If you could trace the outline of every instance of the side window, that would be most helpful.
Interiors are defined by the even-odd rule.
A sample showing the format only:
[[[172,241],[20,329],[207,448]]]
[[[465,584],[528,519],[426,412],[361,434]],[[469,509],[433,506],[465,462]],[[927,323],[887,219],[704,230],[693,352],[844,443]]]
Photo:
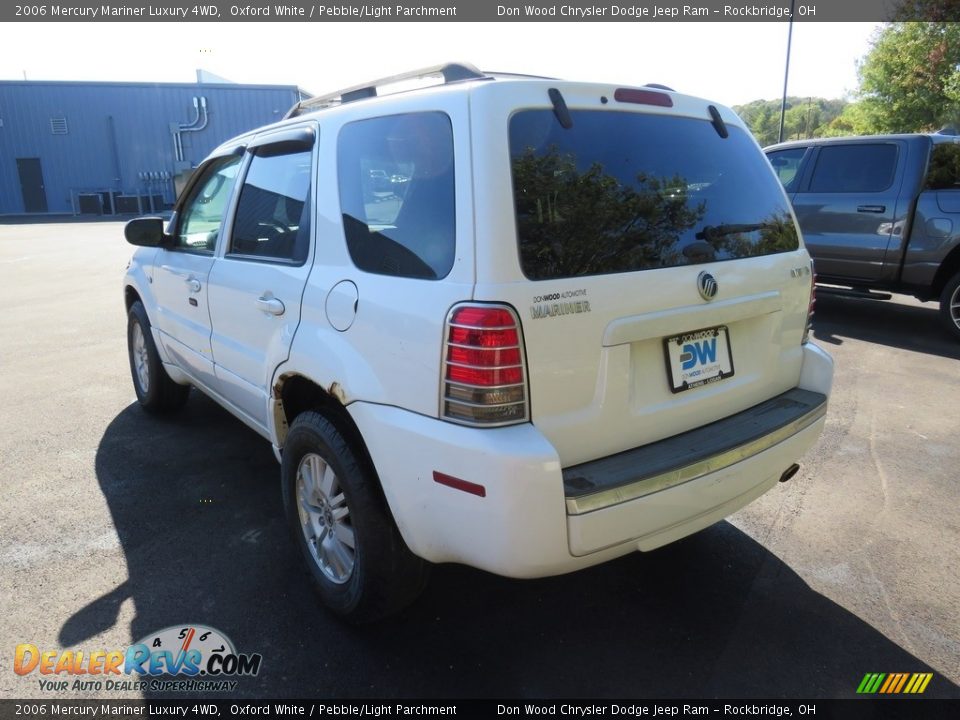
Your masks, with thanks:
[[[310,223],[311,150],[301,150],[294,152],[278,152],[270,146],[264,146],[255,151],[241,189],[228,254],[301,263],[305,261],[309,251]]]
[[[794,192],[796,183],[799,179],[797,174],[802,160],[806,152],[806,148],[802,147],[793,148],[769,153],[768,157],[781,183],[788,192]]]
[[[439,111],[381,117],[353,122],[343,127],[338,138],[338,181],[344,230],[351,258],[359,269],[373,273],[413,278],[436,279],[446,277],[453,265],[455,250],[455,208],[453,134],[449,117]]]
[[[202,175],[191,191],[180,211],[180,220],[176,238],[175,248],[211,255],[215,249],[218,235],[236,177],[241,157],[234,155],[213,160],[202,170]]]
[[[926,189],[947,190],[951,189],[960,190],[960,144],[950,143],[942,143],[933,145],[925,185]]]
[[[888,189],[892,184],[896,167],[898,150],[896,145],[889,143],[877,144],[827,145],[821,147],[810,185],[810,192],[837,193],[853,193],[878,192]]]

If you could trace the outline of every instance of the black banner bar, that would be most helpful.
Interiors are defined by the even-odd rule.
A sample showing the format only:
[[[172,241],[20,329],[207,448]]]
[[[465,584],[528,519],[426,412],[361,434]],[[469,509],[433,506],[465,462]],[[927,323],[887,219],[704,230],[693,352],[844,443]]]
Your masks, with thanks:
[[[811,718],[815,720],[935,720],[958,717],[960,700],[943,700],[868,698],[844,700],[534,700],[335,700],[209,700],[198,698],[187,700],[0,700],[0,718],[105,718],[126,719],[149,718],[215,718],[226,720],[237,718],[308,718],[346,720],[365,718],[473,717],[484,718],[546,718],[648,720],[700,717],[740,720],[762,718]]]
[[[960,19],[960,1],[954,0],[706,0],[571,0],[564,2],[537,0],[392,0],[381,2],[360,2],[356,0],[334,0],[314,2],[295,0],[274,3],[215,0],[195,3],[158,0],[151,2],[117,2],[27,0],[23,3],[5,4],[0,8],[0,21],[15,22],[406,22],[504,21],[511,22],[779,22],[791,20],[806,22],[881,22],[893,20],[931,20]]]

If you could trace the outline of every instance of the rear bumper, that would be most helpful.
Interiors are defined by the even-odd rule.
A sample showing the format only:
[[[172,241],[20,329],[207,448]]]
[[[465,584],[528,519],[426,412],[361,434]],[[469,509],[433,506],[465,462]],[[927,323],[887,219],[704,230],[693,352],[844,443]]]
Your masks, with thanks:
[[[797,388],[735,415],[670,438],[608,457],[568,468],[563,471],[567,511],[572,516],[583,515],[661,492],[722,470],[758,455],[791,438],[826,416],[827,399],[824,394]]]
[[[812,446],[823,429],[832,368],[830,357],[812,345],[806,352],[800,388],[718,423],[654,444],[563,471],[557,452],[532,424],[490,429],[462,427],[395,408],[357,402],[349,406],[377,468],[388,504],[405,541],[414,553],[433,562],[458,562],[510,577],[538,577],[569,572],[638,550],[649,550],[703,529],[742,507],[775,485],[783,472]],[[437,482],[435,472],[467,482],[473,493]]]
[[[785,470],[811,447],[822,431],[825,421],[824,412],[786,438],[777,442],[764,451],[753,453],[738,462],[727,464],[723,454],[716,457],[721,469],[703,473],[690,480],[682,480],[685,467],[676,471],[679,481],[663,490],[657,490],[634,499],[576,515],[567,515],[570,551],[573,556],[586,556],[619,545],[627,538],[636,549],[647,551],[674,541],[707,527],[740,509],[774,486]],[[626,486],[634,491],[640,491],[634,486]]]

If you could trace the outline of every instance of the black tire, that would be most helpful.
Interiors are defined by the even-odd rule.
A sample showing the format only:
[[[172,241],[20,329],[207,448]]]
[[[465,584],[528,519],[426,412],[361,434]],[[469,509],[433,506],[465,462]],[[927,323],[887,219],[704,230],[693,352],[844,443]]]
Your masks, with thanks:
[[[960,341],[960,272],[957,272],[947,283],[942,292],[940,300],[940,311],[942,321],[947,330],[956,340]]]
[[[282,460],[283,499],[288,523],[322,601],[331,610],[350,623],[371,622],[395,613],[414,601],[426,585],[429,564],[412,554],[403,541],[388,509],[374,470],[365,454],[357,450],[330,419],[311,410],[297,416],[286,438]]]
[[[128,349],[132,380],[139,403],[146,411],[157,414],[169,413],[181,408],[187,400],[191,386],[175,383],[166,372],[158,354],[150,329],[149,319],[141,302],[136,300],[129,309],[127,333]]]

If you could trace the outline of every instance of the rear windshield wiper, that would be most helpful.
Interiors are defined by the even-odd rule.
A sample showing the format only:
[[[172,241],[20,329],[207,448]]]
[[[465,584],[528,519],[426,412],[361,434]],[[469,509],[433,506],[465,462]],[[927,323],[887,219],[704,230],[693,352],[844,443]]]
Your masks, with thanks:
[[[699,240],[704,240],[710,242],[730,235],[753,232],[768,227],[769,223],[755,223],[751,224],[723,224],[712,226],[704,226],[700,232],[696,233],[695,237]]]
[[[554,114],[563,129],[570,129],[573,125],[573,121],[571,115],[563,97],[559,90],[551,87],[548,91],[548,95],[552,103]]]
[[[729,138],[729,132],[725,123],[724,122],[720,113],[714,105],[708,106],[708,111],[711,117],[712,124],[718,135],[723,139]]]

